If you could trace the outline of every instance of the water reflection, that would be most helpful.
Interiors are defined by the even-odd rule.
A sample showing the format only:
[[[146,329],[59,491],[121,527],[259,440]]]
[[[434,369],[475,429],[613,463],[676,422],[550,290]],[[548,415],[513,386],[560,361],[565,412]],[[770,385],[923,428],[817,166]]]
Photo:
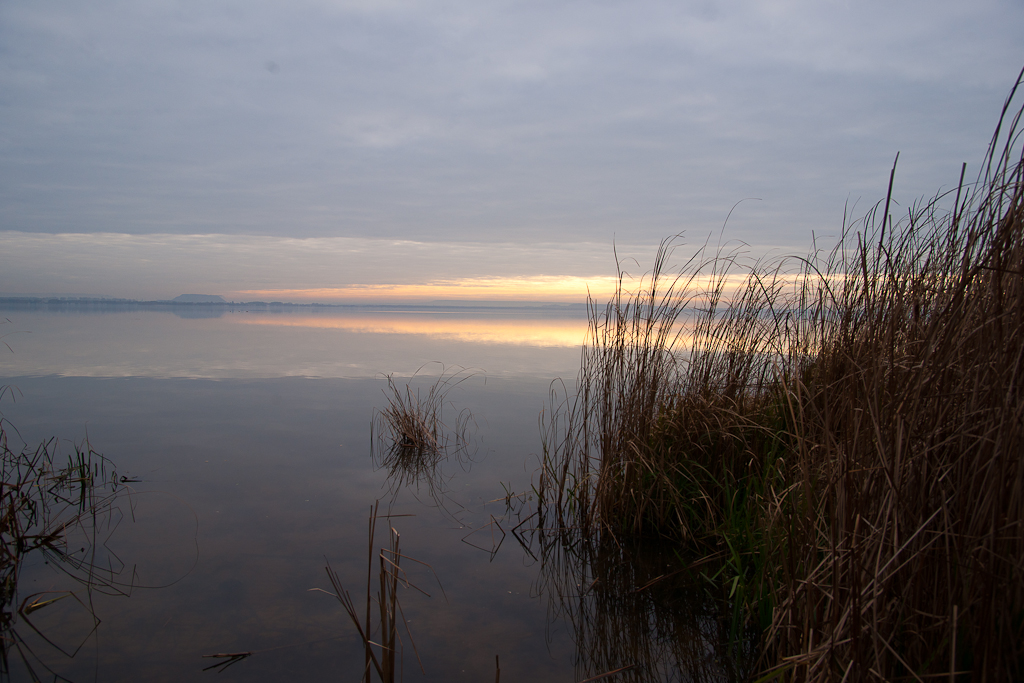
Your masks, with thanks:
[[[600,538],[584,537],[572,531],[551,532],[539,526],[524,532],[517,530],[517,538],[542,565],[535,587],[536,594],[547,597],[550,620],[565,619],[572,627],[577,648],[575,681],[597,680],[614,671],[618,680],[638,683],[653,681],[742,681],[753,671],[758,634],[751,631],[735,636],[732,630],[733,616],[729,602],[712,595],[696,570],[681,560],[672,544],[654,540],[627,543],[603,533]]]
[[[388,485],[393,497],[399,490],[408,486],[414,486],[418,489],[421,484],[427,487],[431,497],[436,499],[438,494],[442,490],[440,474],[438,470],[440,463],[448,458],[446,453],[423,446],[394,442],[389,445],[382,445],[378,440],[373,449],[372,457],[375,468],[387,470]]]
[[[587,327],[586,318],[511,318],[494,314],[471,316],[450,313],[429,315],[418,313],[389,313],[362,313],[326,316],[292,315],[253,315],[235,316],[233,320],[236,324],[342,330],[356,333],[422,335],[433,339],[492,344],[507,344],[579,348],[584,338]]]
[[[380,311],[318,307],[267,307],[252,310],[197,306],[150,309],[128,306],[31,308],[6,306],[0,301],[0,319],[7,317],[2,340],[13,352],[0,355],[0,374],[7,376],[149,377],[168,378],[372,377],[384,373],[411,374],[426,362],[435,361],[481,368],[489,375],[540,375],[550,377],[576,373],[579,347],[586,333],[586,318],[573,312],[553,313],[542,310],[513,312],[417,311]]]
[[[0,414],[0,628],[0,680],[80,679],[98,670],[99,643],[106,629],[100,627],[107,615],[133,609],[123,598],[138,596],[137,589],[167,588],[185,578],[198,563],[198,520],[193,510],[178,497],[163,493],[135,490],[138,480],[92,448],[88,438],[68,446],[57,438],[33,439],[34,448],[23,441],[22,433]],[[0,386],[0,399],[12,399],[4,411],[30,399],[7,386]],[[85,648],[92,641],[97,648]]]
[[[204,319],[221,318],[227,311],[224,307],[218,306],[182,306],[178,307],[169,307],[170,312],[179,318],[186,319]]]
[[[728,680],[732,660],[719,618],[724,610],[691,582],[655,581],[674,559],[610,546],[582,546],[516,531],[541,562],[528,567],[505,519],[500,518],[502,492],[528,490],[538,443],[537,414],[544,407],[549,378],[577,373],[579,348],[445,338],[463,322],[513,335],[511,326],[570,325],[553,318],[530,322],[508,315],[473,315],[378,312],[336,326],[331,317],[263,311],[189,320],[153,310],[87,315],[9,312],[19,334],[4,337],[14,348],[0,357],[3,372],[50,377],[15,377],[27,396],[8,414],[20,425],[45,433],[87,429],[108,454],[165,492],[142,497],[148,507],[160,504],[158,528],[123,523],[109,543],[114,557],[129,558],[119,539],[130,538],[135,555],[161,567],[184,561],[166,548],[170,521],[176,519],[176,555],[192,561],[196,525],[175,500],[187,500],[202,522],[203,559],[187,580],[173,589],[143,593],[107,607],[95,658],[106,679],[187,680],[214,662],[200,655],[260,653],[259,657],[215,675],[220,680],[278,680],[289,677],[320,678],[363,664],[362,647],[334,603],[307,590],[324,584],[322,557],[327,553],[344,586],[363,586],[366,576],[365,506],[390,491],[402,518],[403,548],[436,569],[452,602],[411,597],[401,606],[412,622],[429,681],[492,681],[499,653],[503,680],[580,681],[625,666],[634,667],[613,680]],[[425,362],[437,358],[489,369],[450,393],[439,422],[455,426],[464,407],[479,423],[457,448],[455,439],[436,439],[448,449],[419,449],[395,433],[367,448],[367,421],[387,405],[385,371],[425,399],[437,376],[412,376]],[[71,597],[31,613],[37,624],[50,613],[72,623]],[[128,584],[159,584],[133,565],[120,569]],[[372,379],[298,379],[291,375],[361,374]],[[71,670],[88,678],[88,647]],[[130,375],[129,379],[95,379],[53,375]],[[139,379],[143,377],[216,377],[207,379]],[[93,627],[82,617],[76,629]]]
[[[8,442],[8,425],[0,418],[0,463],[3,479],[0,488],[0,528],[2,532],[2,552],[0,566],[0,673],[6,680],[14,670],[26,673],[35,681],[43,671],[54,676],[54,657],[74,658],[100,624],[92,604],[94,591],[109,595],[128,595],[133,578],[125,573],[125,566],[105,542],[122,519],[119,503],[126,488],[113,472],[109,462],[86,443],[77,447],[64,466],[53,439],[33,449],[12,449]],[[76,588],[36,591],[23,596],[19,580],[26,566],[41,562],[66,577]]]

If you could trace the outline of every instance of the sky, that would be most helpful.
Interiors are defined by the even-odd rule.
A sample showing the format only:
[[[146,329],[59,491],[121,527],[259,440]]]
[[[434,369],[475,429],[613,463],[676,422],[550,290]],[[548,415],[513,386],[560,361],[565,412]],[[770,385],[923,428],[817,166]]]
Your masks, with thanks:
[[[287,3],[252,0],[46,0],[0,2],[0,295],[67,294],[153,299],[203,292],[237,300],[350,301],[472,298],[577,301],[612,285],[616,267],[613,248],[642,271],[661,238],[680,233],[680,258],[709,241],[748,246],[750,253],[801,253],[839,231],[845,211],[856,217],[884,198],[894,157],[900,152],[894,196],[901,207],[957,184],[962,161],[975,178],[1005,98],[1024,62],[1024,1],[998,1],[609,1],[293,0]]]

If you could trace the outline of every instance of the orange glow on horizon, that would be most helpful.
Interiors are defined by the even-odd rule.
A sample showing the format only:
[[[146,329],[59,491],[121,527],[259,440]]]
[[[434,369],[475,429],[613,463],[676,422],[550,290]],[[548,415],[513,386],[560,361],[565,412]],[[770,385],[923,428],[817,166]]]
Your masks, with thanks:
[[[610,300],[620,282],[614,277],[525,276],[516,278],[476,278],[441,280],[420,284],[353,284],[337,287],[286,288],[237,290],[233,294],[245,300],[281,301],[331,303],[421,303],[438,300],[473,301],[528,301],[542,303],[585,303],[590,299],[599,303]],[[721,287],[721,301],[728,302],[749,285],[749,276],[740,272],[714,276],[703,273],[689,279],[684,277],[675,282],[677,295],[698,297],[716,287]],[[627,296],[650,285],[649,274],[639,279],[625,275],[623,281],[623,294]],[[769,274],[769,281],[774,280],[784,287],[797,287],[804,277],[797,274]],[[663,295],[674,282],[671,274],[660,278],[659,289]]]
[[[525,301],[582,303],[587,301],[588,292],[596,298],[603,299],[613,293],[617,280],[609,277],[594,278],[537,276],[516,278],[481,278],[442,280],[421,284],[357,284],[338,287],[280,289],[260,289],[238,290],[235,294],[264,299],[328,302],[341,301],[378,301],[482,300],[505,301]]]

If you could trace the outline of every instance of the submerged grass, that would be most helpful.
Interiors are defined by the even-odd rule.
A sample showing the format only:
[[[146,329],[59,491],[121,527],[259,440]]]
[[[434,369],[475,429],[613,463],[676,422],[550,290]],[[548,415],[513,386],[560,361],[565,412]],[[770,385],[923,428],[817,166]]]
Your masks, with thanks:
[[[955,679],[1003,680],[1024,678],[1024,212],[1024,170],[1015,87],[1009,96],[977,182],[948,192],[896,214],[890,182],[888,197],[858,222],[845,223],[837,246],[828,253],[744,264],[738,253],[700,251],[680,268],[669,268],[675,241],[663,242],[653,268],[633,289],[624,271],[617,292],[605,308],[591,306],[590,329],[575,394],[554,403],[545,425],[545,451],[537,491],[544,504],[540,528],[614,539],[655,534],[672,540],[688,557],[721,556],[725,561],[712,577],[738,606],[737,619],[763,629],[760,671],[788,680]]]
[[[51,640],[34,622],[36,612],[68,598],[79,603],[91,616],[94,630],[99,623],[92,608],[93,591],[120,595],[130,587],[118,582],[118,569],[103,563],[97,556],[97,531],[111,523],[123,486],[107,460],[86,442],[76,446],[65,462],[59,452],[56,439],[45,441],[35,448],[12,448],[7,435],[14,430],[7,421],[0,417],[0,603],[0,680],[9,680],[15,662],[34,681],[45,675],[57,677],[47,664],[55,652],[74,658],[84,641],[71,651]],[[65,574],[82,587],[82,591],[49,591],[24,595],[19,590],[19,576],[29,557],[42,555],[50,565]],[[20,625],[26,626],[37,638],[27,638]],[[0,398],[10,391],[10,387],[0,387]],[[47,652],[36,651],[39,646],[46,646]]]

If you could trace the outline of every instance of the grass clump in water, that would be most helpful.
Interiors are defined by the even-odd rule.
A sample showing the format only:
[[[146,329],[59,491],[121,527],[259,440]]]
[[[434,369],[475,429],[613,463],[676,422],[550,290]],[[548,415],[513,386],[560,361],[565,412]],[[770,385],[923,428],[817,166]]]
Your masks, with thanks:
[[[473,375],[462,368],[448,370],[443,367],[433,383],[426,387],[413,389],[410,383],[400,387],[393,375],[387,375],[388,388],[385,392],[388,404],[383,410],[375,411],[371,424],[371,442],[372,456],[376,466],[387,469],[391,485],[396,491],[405,485],[425,483],[433,493],[439,486],[436,475],[439,464],[453,454],[458,457],[467,455],[471,414],[463,409],[452,424],[446,424],[442,418],[443,409],[451,391]]]
[[[890,195],[862,220],[844,226],[836,248],[825,254],[744,264],[736,253],[697,254],[679,269],[669,269],[674,242],[663,243],[652,271],[632,290],[624,272],[616,294],[604,309],[594,306],[576,393],[549,416],[539,488],[550,527],[612,537],[659,535],[673,540],[686,555],[726,557],[719,585],[744,608],[736,616],[763,627],[761,670],[791,680],[859,680],[971,675],[979,681],[1024,678],[1024,163],[1018,126],[1022,112],[1010,110],[1016,87],[1009,97],[977,184],[958,187],[899,215]]]
[[[451,429],[447,428],[442,419],[442,411],[449,392],[473,375],[462,368],[447,370],[442,366],[441,371],[434,383],[422,391],[418,388],[414,391],[409,383],[400,388],[392,374],[387,375],[388,388],[385,392],[388,404],[386,408],[375,413],[372,424],[373,430],[380,438],[390,438],[393,446],[413,452],[435,454],[444,452],[450,443],[459,444],[466,443],[465,435],[469,417],[468,413],[462,412]]]

